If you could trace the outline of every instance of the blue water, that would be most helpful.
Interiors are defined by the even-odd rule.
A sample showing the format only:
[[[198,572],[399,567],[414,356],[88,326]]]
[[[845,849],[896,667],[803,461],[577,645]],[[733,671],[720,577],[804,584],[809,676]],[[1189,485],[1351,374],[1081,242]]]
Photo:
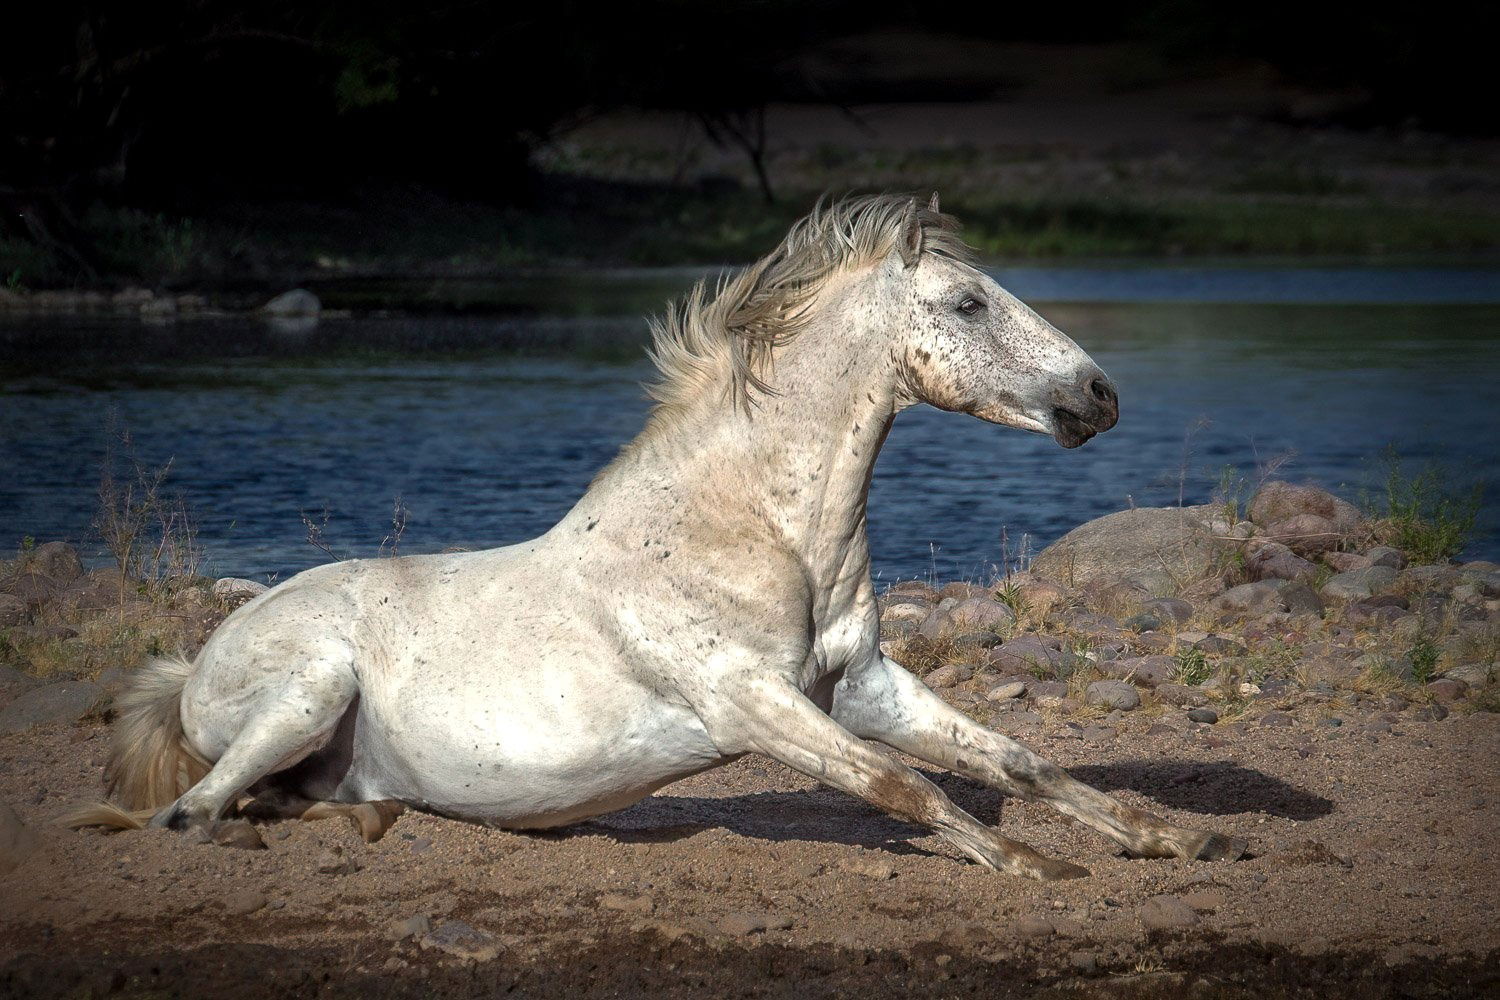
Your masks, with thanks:
[[[304,518],[327,523],[323,540],[339,555],[372,555],[386,536],[395,497],[411,511],[401,551],[500,545],[539,534],[557,520],[644,418],[643,310],[681,276],[615,280],[612,296],[584,296],[590,277],[551,278],[531,309],[509,318],[426,317],[327,319],[309,334],[280,333],[246,319],[153,327],[98,320],[0,325],[0,545],[64,537],[100,553],[90,528],[110,414],[127,430],[142,464],[172,463],[169,480],[195,516],[211,573],[280,578],[328,558],[307,542]],[[1080,522],[1128,506],[1207,501],[1225,470],[1253,484],[1268,463],[1284,462],[1279,475],[1334,487],[1352,498],[1380,483],[1379,455],[1392,444],[1411,465],[1440,462],[1449,485],[1485,484],[1485,498],[1467,558],[1500,558],[1500,286],[1493,271],[1175,269],[1004,271],[1001,277],[1088,350],[1120,386],[1120,426],[1077,451],[1064,451],[1047,439],[920,407],[900,416],[877,467],[869,512],[875,570],[882,577],[980,577],[1027,544],[1033,551]],[[556,295],[576,281],[579,302]]]

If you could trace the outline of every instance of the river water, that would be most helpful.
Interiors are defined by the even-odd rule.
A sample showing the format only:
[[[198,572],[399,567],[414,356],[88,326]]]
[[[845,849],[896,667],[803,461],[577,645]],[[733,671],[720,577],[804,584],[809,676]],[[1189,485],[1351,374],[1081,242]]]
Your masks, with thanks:
[[[243,319],[152,325],[99,320],[0,321],[0,546],[63,537],[101,554],[90,528],[111,414],[147,467],[172,461],[168,482],[194,514],[211,573],[278,579],[329,558],[307,542],[304,515],[321,525],[323,541],[339,555],[373,555],[387,535],[396,496],[410,512],[401,551],[500,545],[540,534],[568,509],[595,473],[640,427],[645,411],[644,315],[688,283],[686,272],[618,272],[431,287],[433,300],[482,308],[484,315],[385,316],[364,311],[297,333]],[[1353,498],[1381,487],[1381,453],[1393,446],[1412,468],[1438,462],[1447,485],[1485,484],[1485,499],[1466,558],[1500,558],[1500,271],[1478,268],[1008,267],[996,276],[1086,348],[1119,385],[1120,426],[1078,450],[1065,452],[1048,439],[921,407],[899,417],[876,470],[869,513],[873,556],[878,577],[978,578],[1088,519],[1125,507],[1207,501],[1224,476],[1251,484],[1276,462],[1282,476],[1330,486]],[[328,288],[325,296],[378,306],[379,287]]]

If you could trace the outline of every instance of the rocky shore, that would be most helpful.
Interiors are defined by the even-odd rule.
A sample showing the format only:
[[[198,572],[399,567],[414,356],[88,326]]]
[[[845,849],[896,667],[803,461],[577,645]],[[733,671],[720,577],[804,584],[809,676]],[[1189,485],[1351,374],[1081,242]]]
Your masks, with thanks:
[[[1082,525],[1039,554],[1030,568],[984,585],[914,581],[895,584],[880,598],[882,648],[957,706],[999,729],[1023,729],[1047,714],[1068,717],[1092,740],[1111,740],[1127,719],[1154,717],[1204,727],[1358,726],[1377,734],[1403,719],[1440,720],[1453,711],[1500,711],[1500,566],[1486,561],[1414,565],[1407,553],[1381,542],[1389,527],[1369,522],[1354,506],[1322,490],[1276,481],[1258,491],[1242,521],[1221,505],[1126,510]]]
[[[1397,534],[1322,491],[1271,482],[1238,518],[1226,505],[1121,512],[1077,528],[1021,571],[984,584],[905,581],[880,594],[882,643],[951,703],[1135,807],[1248,839],[1250,852],[1235,864],[1135,859],[1043,804],[1018,800],[908,759],[965,809],[1040,851],[1087,866],[1091,878],[1034,884],[970,865],[940,838],[758,756],[676,782],[628,809],[561,831],[516,834],[409,810],[374,844],[344,821],[259,823],[243,839],[63,830],[56,817],[99,795],[112,701],[133,664],[157,651],[192,650],[259,584],[185,576],[147,582],[84,567],[69,546],[49,542],[0,567],[0,996],[195,995],[209,981],[220,996],[681,996],[947,996],[1488,997],[1500,987],[1494,859],[1500,848],[1500,718],[1496,682],[1499,567],[1484,562],[1420,564],[1387,543]]]

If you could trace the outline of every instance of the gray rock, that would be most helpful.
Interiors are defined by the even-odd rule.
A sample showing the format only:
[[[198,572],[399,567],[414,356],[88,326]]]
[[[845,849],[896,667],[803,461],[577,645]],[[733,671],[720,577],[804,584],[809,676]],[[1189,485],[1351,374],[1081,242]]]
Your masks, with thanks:
[[[1399,571],[1406,568],[1407,560],[1404,554],[1398,549],[1387,546],[1376,546],[1367,550],[1364,555],[1372,565],[1385,566]]]
[[[1158,896],[1149,899],[1137,909],[1137,915],[1143,927],[1149,931],[1162,931],[1182,929],[1194,926],[1200,921],[1198,915],[1191,906],[1176,897]]]
[[[1257,579],[1310,580],[1317,574],[1317,567],[1311,562],[1295,554],[1289,546],[1273,541],[1262,541],[1247,549],[1245,564],[1248,572]]]
[[[1272,711],[1263,716],[1260,720],[1260,725],[1264,727],[1275,728],[1285,728],[1292,727],[1295,721],[1292,716],[1284,712],[1276,711]]]
[[[1279,596],[1282,603],[1291,614],[1298,615],[1306,614],[1321,615],[1324,609],[1324,602],[1312,588],[1302,581],[1286,581],[1279,586]]]
[[[1371,566],[1364,569],[1337,574],[1325,583],[1321,590],[1322,596],[1343,601],[1352,601],[1370,597],[1394,588],[1397,577],[1397,571],[1387,566]]]
[[[1215,724],[1218,720],[1218,715],[1216,711],[1211,708],[1205,707],[1199,707],[1188,710],[1187,717],[1192,722],[1204,724]]]
[[[927,686],[934,689],[948,688],[969,679],[973,674],[972,667],[962,664],[949,664],[938,667],[927,674],[923,679]]]
[[[217,579],[212,586],[212,591],[214,595],[222,599],[226,599],[243,596],[254,597],[271,589],[266,584],[251,580],[240,578],[226,577]]]
[[[991,631],[973,631],[963,633],[956,636],[954,641],[958,646],[972,647],[987,650],[999,645],[1002,641],[1002,637]]]
[[[1340,534],[1348,534],[1358,529],[1360,522],[1359,511],[1353,505],[1318,487],[1307,485],[1298,485],[1283,481],[1271,481],[1264,484],[1252,499],[1248,509],[1249,519],[1257,525],[1265,527],[1298,515],[1309,514],[1324,518],[1332,523],[1333,530]]]
[[[1334,549],[1342,542],[1343,537],[1332,520],[1315,514],[1303,513],[1273,523],[1264,529],[1267,539],[1286,545],[1291,551],[1300,556],[1314,556]]]
[[[1189,581],[1205,578],[1216,572],[1221,556],[1232,543],[1215,538],[1211,523],[1220,510],[1214,504],[1194,507],[1140,508],[1117,512],[1081,525],[1045,549],[1035,560],[1030,572],[1074,587],[1115,584],[1135,576],[1164,574],[1164,580]]]
[[[0,801],[0,876],[6,875],[21,864],[42,846],[39,835],[28,827],[7,803]]]
[[[1017,919],[1014,925],[1017,934],[1028,937],[1044,937],[1051,936],[1055,929],[1052,922],[1047,916],[1033,913],[1024,915]]]
[[[245,820],[220,821],[212,825],[208,832],[211,842],[219,846],[248,850],[265,850],[266,845],[258,830]]]
[[[1212,612],[1221,617],[1239,618],[1286,610],[1278,587],[1271,582],[1261,581],[1241,585],[1231,588],[1212,601],[1209,607]]]
[[[1086,703],[1123,711],[1130,711],[1140,706],[1140,697],[1133,685],[1119,680],[1102,680],[1091,683],[1087,688],[1085,697]]]
[[[1020,672],[1030,672],[1036,670],[1052,671],[1062,661],[1059,639],[1034,636],[1019,636],[989,651],[988,659],[997,669]]]
[[[989,598],[989,589],[967,582],[951,582],[946,584],[939,590],[938,595],[940,599],[952,597],[961,602],[974,597]]]
[[[76,550],[73,546],[59,541],[51,541],[38,546],[24,557],[25,570],[42,575],[61,585],[67,585],[84,574],[84,568]]]
[[[1445,671],[1443,677],[1459,681],[1470,687],[1483,687],[1500,672],[1494,664],[1474,663],[1464,663]]]
[[[1208,700],[1202,690],[1189,686],[1176,683],[1165,683],[1157,686],[1154,692],[1159,701],[1178,707],[1194,707],[1206,705]]]
[[[0,710],[0,735],[19,733],[40,725],[75,722],[87,715],[101,700],[104,694],[98,685],[88,681],[66,681],[35,688],[21,695]]]
[[[421,937],[419,946],[424,950],[437,950],[468,961],[480,962],[492,960],[502,952],[504,946],[495,936],[462,921],[452,920],[443,922]]]
[[[405,919],[393,922],[388,931],[387,935],[391,940],[402,941],[411,938],[417,938],[428,933],[432,928],[431,919],[425,914],[416,914]]]
[[[1009,628],[1015,624],[1015,614],[1007,605],[984,596],[966,598],[950,612],[952,618],[959,628],[982,629],[993,631]]]
[[[1143,632],[1154,631],[1162,627],[1163,622],[1155,615],[1148,612],[1145,612],[1128,617],[1122,624],[1123,627],[1136,632]]]
[[[1143,607],[1144,611],[1154,614],[1164,621],[1170,621],[1181,624],[1187,621],[1193,616],[1195,609],[1193,605],[1187,601],[1179,598],[1169,597],[1161,597],[1144,602]]]
[[[9,593],[0,593],[0,628],[7,628],[21,625],[28,619],[28,609],[25,601],[19,597]]]
[[[1372,560],[1363,555],[1350,552],[1330,551],[1322,555],[1322,561],[1336,572],[1347,572],[1367,568],[1373,564]]]
[[[261,312],[269,317],[289,319],[306,318],[315,318],[321,313],[321,303],[317,296],[305,289],[292,289],[275,297],[262,306]]]
[[[918,629],[918,633],[930,640],[936,640],[953,630],[953,623],[947,609],[937,607],[928,612],[922,621]]]
[[[1163,655],[1125,658],[1098,663],[1099,669],[1110,677],[1118,680],[1130,682],[1148,688],[1154,688],[1169,681],[1175,674],[1178,665],[1174,658]]]
[[[268,905],[268,899],[264,893],[254,890],[244,890],[230,893],[222,899],[222,904],[225,915],[230,916],[244,916],[258,911]]]
[[[989,690],[986,695],[987,699],[993,702],[1024,697],[1027,690],[1027,684],[1023,681],[1012,681],[997,685]]]
[[[1238,656],[1244,655],[1247,651],[1246,647],[1229,637],[1215,634],[1206,636],[1193,642],[1193,648],[1208,653],[1217,655]]]

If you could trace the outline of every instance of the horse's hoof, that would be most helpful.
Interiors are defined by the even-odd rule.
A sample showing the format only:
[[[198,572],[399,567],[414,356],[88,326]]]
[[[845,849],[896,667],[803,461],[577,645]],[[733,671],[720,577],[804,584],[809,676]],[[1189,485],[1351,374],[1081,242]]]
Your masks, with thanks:
[[[1208,861],[1236,861],[1244,856],[1248,848],[1248,842],[1245,838],[1228,836],[1221,834],[1209,834],[1195,855],[1195,860]]]
[[[147,822],[147,829],[166,829],[180,832],[187,829],[189,825],[187,812],[175,805],[170,808],[158,812]]]
[[[1051,881],[1090,877],[1092,872],[1085,867],[1061,860],[1055,859],[1046,859],[1036,866],[1035,877],[1042,881]]]

